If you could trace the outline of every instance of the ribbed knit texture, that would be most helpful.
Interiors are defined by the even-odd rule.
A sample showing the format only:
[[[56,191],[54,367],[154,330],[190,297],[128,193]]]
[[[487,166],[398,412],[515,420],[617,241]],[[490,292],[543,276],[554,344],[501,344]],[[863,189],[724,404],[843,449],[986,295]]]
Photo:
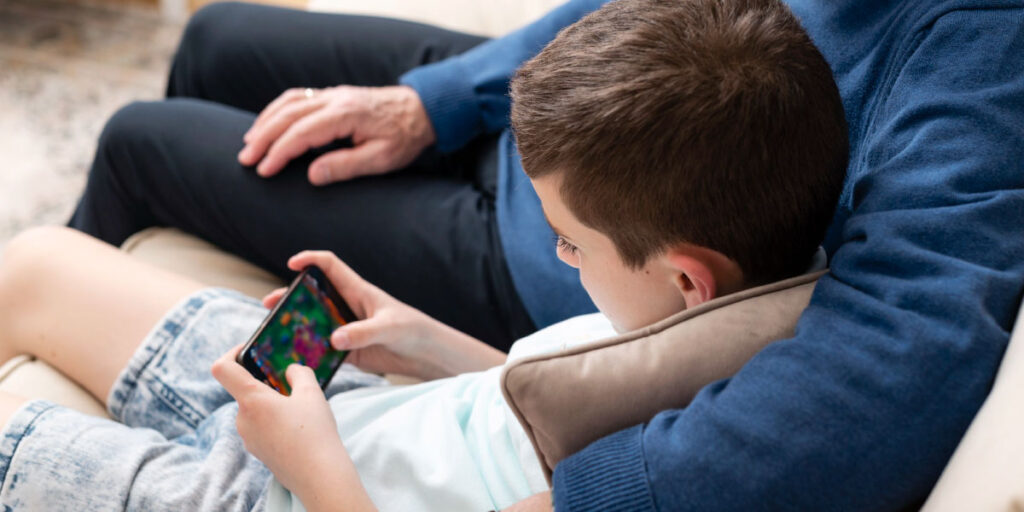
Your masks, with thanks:
[[[600,439],[581,452],[586,455],[566,458],[556,468],[553,477],[555,508],[558,512],[597,511],[635,511],[656,510],[647,479],[642,452],[642,426],[637,426]]]
[[[446,153],[459,149],[480,133],[482,126],[474,85],[470,80],[468,74],[461,70],[461,62],[457,59],[450,59],[412,69],[399,78],[399,82],[416,90],[431,120],[437,138],[436,147],[439,152]]]
[[[561,462],[552,489],[560,510],[644,510],[656,503],[661,510],[903,510],[922,503],[987,395],[1008,340],[1024,288],[1024,32],[1024,0],[943,0],[908,2],[881,0],[792,0],[788,2],[832,67],[843,99],[850,131],[851,154],[846,183],[824,245],[830,256],[831,272],[821,279],[793,337],[767,346],[730,379],[705,387],[686,409],[664,411],[642,427],[612,435]],[[535,24],[465,53],[462,69],[471,73],[484,130],[499,131],[507,121],[507,80],[515,67],[599,1],[572,0]],[[514,195],[498,186],[499,226],[517,289],[527,306],[541,295],[561,297],[531,269],[546,264],[530,255],[552,250],[549,231],[508,223],[539,216],[535,195]],[[651,498],[644,502],[641,481],[646,482]],[[505,179],[516,166],[503,161]]]

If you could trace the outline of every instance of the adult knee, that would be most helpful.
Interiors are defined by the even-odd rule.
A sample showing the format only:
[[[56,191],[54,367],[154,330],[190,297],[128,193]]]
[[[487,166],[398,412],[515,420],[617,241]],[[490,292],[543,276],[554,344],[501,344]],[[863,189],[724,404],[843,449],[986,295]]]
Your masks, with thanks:
[[[168,88],[168,96],[183,96],[205,98],[204,84],[220,81],[223,73],[228,73],[232,66],[224,66],[240,56],[240,50],[246,47],[244,41],[252,37],[252,32],[260,32],[258,27],[248,26],[244,21],[251,6],[240,2],[217,2],[204,6],[192,15],[187,24],[172,64]]]
[[[149,144],[155,137],[159,137],[159,131],[167,127],[166,118],[162,113],[167,107],[160,102],[132,102],[121,108],[108,119],[99,138],[97,153],[98,157],[112,157],[119,161],[123,159],[142,145]]]

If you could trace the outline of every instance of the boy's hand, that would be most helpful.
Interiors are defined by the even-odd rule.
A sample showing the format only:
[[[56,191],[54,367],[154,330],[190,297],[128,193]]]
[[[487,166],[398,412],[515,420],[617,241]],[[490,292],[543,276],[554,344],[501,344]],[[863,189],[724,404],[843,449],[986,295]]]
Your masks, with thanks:
[[[282,485],[296,494],[309,510],[322,510],[343,495],[351,503],[362,503],[363,507],[353,507],[352,511],[373,509],[353,465],[337,433],[337,425],[327,401],[311,369],[298,364],[289,365],[285,376],[291,388],[291,395],[286,397],[254,377],[235,360],[243,345],[235,347],[216,361],[210,369],[213,375],[238,403],[237,428],[247,450],[266,465]]]
[[[285,487],[295,490],[295,477],[306,472],[309,460],[321,457],[323,452],[329,452],[332,458],[348,458],[337,432],[337,426],[326,399],[311,369],[298,364],[289,365],[285,374],[293,394],[285,396],[254,377],[235,360],[243,345],[239,345],[218,359],[211,368],[212,374],[238,403],[239,409],[236,424],[247,450],[267,465]]]
[[[292,257],[287,264],[291,270],[300,271],[309,266],[317,266],[322,270],[354,313],[361,319],[338,328],[331,336],[331,344],[335,349],[351,351],[346,361],[370,372],[408,375],[427,380],[468,371],[480,370],[501,364],[504,360],[503,354],[401,302],[364,280],[332,253],[327,251],[304,251]],[[270,309],[279,301],[286,289],[282,288],[268,294],[262,301]]]
[[[551,491],[545,491],[527,498],[513,505],[502,510],[502,512],[549,512],[553,510]]]

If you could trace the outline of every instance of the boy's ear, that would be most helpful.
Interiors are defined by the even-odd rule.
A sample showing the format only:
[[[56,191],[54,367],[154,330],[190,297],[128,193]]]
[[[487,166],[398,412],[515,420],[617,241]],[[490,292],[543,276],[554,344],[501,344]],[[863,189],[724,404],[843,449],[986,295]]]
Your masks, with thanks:
[[[718,251],[700,246],[688,244],[680,244],[669,249],[665,255],[674,275],[675,283],[683,297],[687,308],[691,308],[720,296],[743,289],[744,276],[742,270],[737,263]]]

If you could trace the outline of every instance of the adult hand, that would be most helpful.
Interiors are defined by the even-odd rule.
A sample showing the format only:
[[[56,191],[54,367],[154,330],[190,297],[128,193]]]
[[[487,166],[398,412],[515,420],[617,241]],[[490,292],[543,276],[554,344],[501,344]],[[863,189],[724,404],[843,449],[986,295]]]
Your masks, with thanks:
[[[335,349],[351,351],[346,361],[370,372],[404,374],[427,380],[463,372],[483,369],[502,363],[505,358],[503,354],[401,302],[363,279],[332,253],[327,251],[304,251],[292,257],[288,262],[289,268],[298,272],[309,266],[317,266],[322,270],[348,305],[361,320],[341,326],[331,335],[331,344]],[[272,291],[263,300],[265,306],[271,308],[279,301],[286,289]]]
[[[238,155],[239,162],[248,166],[257,165],[257,174],[266,177],[275,175],[290,161],[309,150],[343,138],[351,138],[354,147],[332,151],[320,156],[309,165],[308,178],[313,185],[324,185],[360,176],[386,173],[407,166],[436,138],[431,122],[416,91],[407,86],[368,87],[339,86],[319,90],[305,89],[291,89],[283,93],[263,110],[244,137],[245,146]]]

